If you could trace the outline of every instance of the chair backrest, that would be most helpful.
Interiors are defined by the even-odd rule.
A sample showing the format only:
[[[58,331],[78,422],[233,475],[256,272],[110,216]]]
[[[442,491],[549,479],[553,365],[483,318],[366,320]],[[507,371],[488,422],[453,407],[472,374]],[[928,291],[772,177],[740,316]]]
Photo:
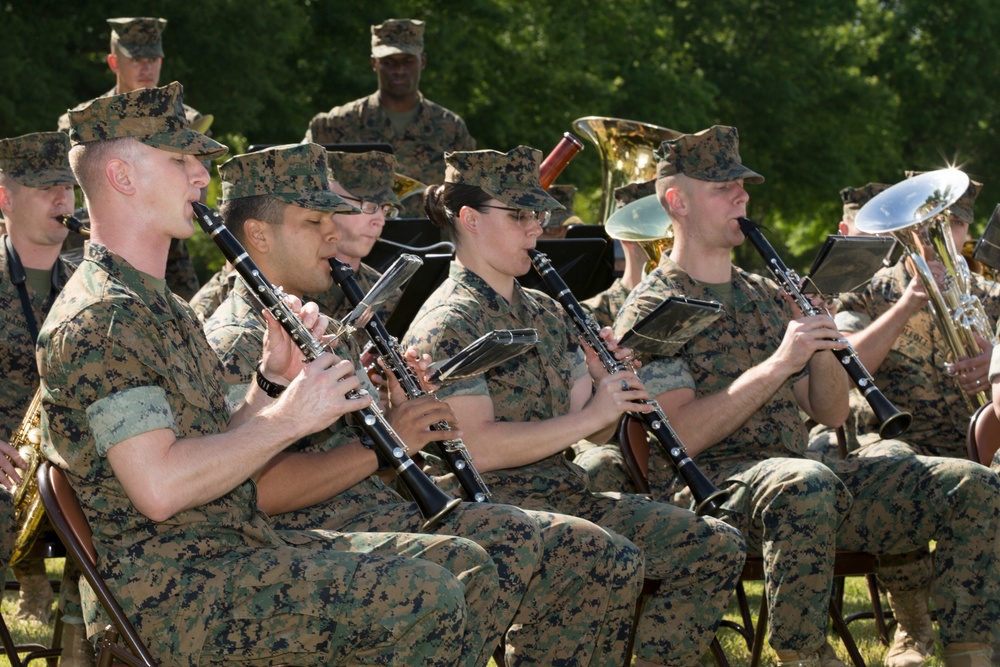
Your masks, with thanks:
[[[988,403],[976,410],[970,421],[967,438],[968,455],[970,459],[983,465],[990,466],[996,452],[1000,447],[1000,421],[997,417],[992,403]]]
[[[648,475],[650,451],[646,428],[641,420],[630,415],[625,414],[619,424],[617,433],[620,447],[626,467],[639,493],[644,494],[650,493]]]
[[[39,467],[37,474],[38,491],[50,522],[95,593],[118,632],[123,637],[136,665],[155,667],[156,663],[97,569],[97,554],[93,544],[92,532],[75,493],[64,471],[45,460]],[[132,660],[116,651],[116,656],[132,664]]]

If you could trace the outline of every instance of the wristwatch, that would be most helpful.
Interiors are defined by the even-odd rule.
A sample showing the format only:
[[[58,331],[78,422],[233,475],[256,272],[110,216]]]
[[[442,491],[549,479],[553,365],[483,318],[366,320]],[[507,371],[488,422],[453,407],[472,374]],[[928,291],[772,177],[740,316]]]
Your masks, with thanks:
[[[269,381],[263,375],[259,366],[258,367],[255,373],[255,380],[257,384],[267,395],[273,399],[277,399],[287,387],[283,385]]]

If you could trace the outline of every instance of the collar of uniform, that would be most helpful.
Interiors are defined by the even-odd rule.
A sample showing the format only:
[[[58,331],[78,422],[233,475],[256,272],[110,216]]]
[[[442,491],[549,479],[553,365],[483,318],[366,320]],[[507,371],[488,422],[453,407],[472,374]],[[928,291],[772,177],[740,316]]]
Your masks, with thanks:
[[[106,247],[98,243],[89,242],[85,251],[85,260],[93,262],[99,265],[112,276],[124,283],[135,292],[138,298],[149,307],[160,323],[171,320],[175,318],[171,305],[172,298],[164,280],[138,270],[121,257],[115,254]]]
[[[688,273],[668,256],[664,254],[656,271],[660,271],[667,280],[678,283],[685,296],[709,300],[714,300],[714,295],[700,282],[690,277]],[[754,302],[764,301],[767,297],[747,278],[751,275],[734,265],[731,268],[731,279],[736,285],[734,292],[736,310],[740,311]]]
[[[372,107],[377,109],[382,107],[380,96],[380,91],[377,90],[368,97],[368,104]],[[417,95],[418,99],[417,104],[417,108],[422,111],[425,105],[425,99],[423,93],[418,90]]]
[[[512,305],[490,286],[483,278],[455,262],[452,262],[449,272],[449,278],[469,289],[477,299],[485,313],[491,316],[508,316],[512,314]],[[514,302],[520,300],[533,309],[537,306],[537,302],[515,280]]]

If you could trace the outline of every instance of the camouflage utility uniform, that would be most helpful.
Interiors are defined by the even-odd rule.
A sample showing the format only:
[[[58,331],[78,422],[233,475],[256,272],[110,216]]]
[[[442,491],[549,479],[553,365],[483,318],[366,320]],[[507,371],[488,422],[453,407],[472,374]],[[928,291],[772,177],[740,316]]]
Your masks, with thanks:
[[[180,439],[224,432],[230,415],[225,403],[219,363],[188,306],[166,289],[164,282],[140,272],[102,246],[91,243],[85,261],[58,298],[41,333],[38,356],[44,399],[43,431],[45,455],[68,472],[92,528],[100,570],[152,652],[165,664],[189,665],[226,663],[318,665],[363,663],[456,665],[464,648],[477,653],[482,647],[464,647],[465,606],[462,583],[435,563],[392,555],[350,553],[355,535],[273,530],[255,504],[256,486],[248,480],[220,498],[158,522],[148,519],[133,506],[105,456],[116,443],[157,429],[170,428]],[[482,581],[484,596],[496,585],[493,563],[479,547],[469,541],[470,578]],[[96,615],[95,599],[85,601],[92,625]]]
[[[737,532],[723,523],[635,495],[591,493],[586,473],[560,453],[526,466],[489,472],[483,475],[496,500],[535,510],[565,513],[585,518],[629,539],[644,552],[646,578],[661,579],[663,583],[647,605],[637,630],[636,655],[645,664],[691,665],[708,646],[738,578],[743,562],[743,542]],[[492,369],[483,377],[450,385],[439,391],[439,396],[484,395],[492,398],[496,420],[519,422],[543,420],[567,413],[573,382],[588,373],[575,331],[558,303],[539,292],[515,286],[514,302],[508,303],[475,274],[453,262],[448,279],[424,305],[408,331],[405,342],[437,358],[448,358],[482,335],[496,329],[536,328],[540,343],[530,351]]]
[[[496,563],[500,577],[500,599],[492,609],[477,609],[469,615],[467,626],[477,621],[496,640],[512,621],[514,626],[507,638],[508,664],[620,664],[642,573],[641,554],[624,540],[616,540],[588,522],[547,512],[525,512],[506,505],[464,503],[450,513],[435,531],[468,537],[484,547]],[[415,504],[406,501],[374,475],[338,495],[311,507],[272,517],[272,526],[284,530],[366,531],[384,533],[377,538],[410,554],[416,547],[441,543],[440,537],[400,534],[420,532],[424,520]],[[251,294],[242,280],[237,280],[233,293],[206,324],[206,333],[224,366],[227,380],[237,392],[245,391],[258,364],[265,326]],[[360,430],[341,420],[325,431],[295,444],[295,451],[321,452],[359,440]],[[453,571],[459,566],[446,550],[440,555],[429,549],[418,554]],[[484,665],[494,644],[488,643],[481,661]]]
[[[219,306],[224,302],[238,277],[238,273],[234,270],[227,272],[223,268],[216,272],[197,292],[188,302],[200,321],[204,322],[208,320]]]
[[[387,143],[392,144],[400,172],[426,184],[440,183],[444,173],[444,151],[474,150],[476,144],[459,115],[419,95],[419,101],[415,117],[401,134],[397,132],[387,114],[381,110],[380,93],[377,91],[368,96],[313,116],[303,141],[323,144],[346,143]]]
[[[817,461],[806,458],[806,434],[792,390],[793,377],[733,434],[698,455],[695,461],[714,484],[734,491],[727,504],[731,521],[746,535],[751,550],[764,556],[772,646],[785,650],[814,651],[823,646],[835,548],[882,554],[904,554],[936,540],[937,614],[943,643],[980,641],[1000,622],[995,605],[998,592],[998,529],[1000,525],[1000,484],[994,474],[967,461],[917,456]],[[652,396],[686,387],[700,397],[724,390],[745,371],[773,355],[794,315],[772,281],[733,268],[731,298],[691,278],[666,255],[658,267],[634,290],[616,323],[616,331],[624,331],[671,295],[728,302],[723,316],[687,343],[673,358],[656,358],[639,372]],[[650,482],[654,496],[672,491],[675,484],[673,466],[653,447],[650,465]]]

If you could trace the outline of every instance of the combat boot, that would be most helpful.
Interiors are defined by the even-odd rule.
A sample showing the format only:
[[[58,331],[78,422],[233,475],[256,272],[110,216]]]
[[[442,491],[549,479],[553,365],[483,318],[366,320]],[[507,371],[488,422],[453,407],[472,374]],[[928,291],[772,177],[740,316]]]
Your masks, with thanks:
[[[15,568],[15,575],[18,581],[20,590],[16,616],[22,619],[36,621],[46,626],[50,620],[52,603],[54,598],[52,589],[46,573],[43,559],[25,561],[22,567]]]
[[[59,663],[60,667],[94,667],[96,663],[95,646],[88,640],[83,624],[69,623],[64,623],[62,635],[62,654]]]
[[[944,647],[943,655],[945,667],[991,667],[991,656],[992,650],[988,644],[967,642],[968,643],[953,643]]]
[[[929,590],[927,586],[912,591],[888,593],[889,602],[897,625],[893,641],[887,652],[884,663],[886,667],[921,667],[933,654],[934,635],[928,601]]]
[[[821,667],[819,654],[815,653],[810,654],[791,651],[775,651],[777,658],[777,667]]]

